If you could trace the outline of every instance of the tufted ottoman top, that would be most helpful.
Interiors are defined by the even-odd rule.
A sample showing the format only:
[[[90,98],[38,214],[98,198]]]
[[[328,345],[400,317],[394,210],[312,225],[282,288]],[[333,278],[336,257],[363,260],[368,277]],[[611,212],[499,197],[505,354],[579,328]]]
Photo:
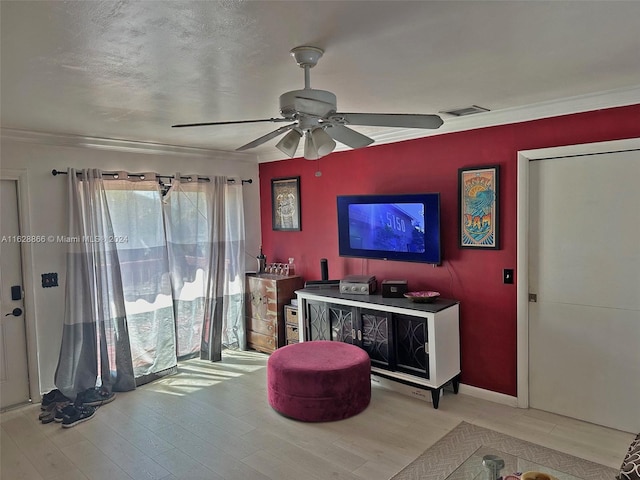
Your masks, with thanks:
[[[369,362],[369,357],[365,351],[353,345],[335,341],[323,341],[319,340],[299,343],[288,345],[279,349],[272,354],[269,361],[272,365],[288,371],[305,370],[312,368],[315,372],[348,369],[360,364],[364,361]]]

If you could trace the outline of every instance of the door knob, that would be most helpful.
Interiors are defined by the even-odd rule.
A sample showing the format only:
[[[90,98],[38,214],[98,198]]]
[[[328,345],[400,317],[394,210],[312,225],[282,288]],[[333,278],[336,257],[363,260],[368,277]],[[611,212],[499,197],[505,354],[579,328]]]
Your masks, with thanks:
[[[21,308],[14,308],[12,311],[12,312],[6,314],[5,316],[11,316],[9,315],[18,316],[22,315],[23,312]]]

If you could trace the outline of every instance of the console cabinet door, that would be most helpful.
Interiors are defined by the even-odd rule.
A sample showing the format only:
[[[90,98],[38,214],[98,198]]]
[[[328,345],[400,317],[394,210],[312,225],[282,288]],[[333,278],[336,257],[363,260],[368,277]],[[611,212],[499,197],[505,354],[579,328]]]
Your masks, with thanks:
[[[307,334],[307,341],[320,340],[331,340],[331,332],[328,313],[328,304],[324,302],[309,300],[304,302],[306,306]]]
[[[355,323],[356,319],[356,309],[351,307],[340,305],[328,304],[328,310],[329,320],[331,331],[331,340],[336,341],[353,344],[356,343],[357,333],[356,334],[357,327]]]
[[[391,325],[392,317],[390,313],[376,310],[359,309],[358,315],[359,319],[358,332],[358,345],[362,348],[369,354],[372,365],[389,369],[394,363],[394,358],[392,358],[392,350],[393,341]]]
[[[323,302],[308,300],[306,304],[307,331],[309,336],[308,340],[322,340],[339,341],[352,344],[355,343],[357,327],[355,323],[357,318],[355,309],[351,307]]]
[[[394,332],[396,360],[396,370],[423,377],[429,379],[428,327],[426,318],[397,314],[393,314]]]

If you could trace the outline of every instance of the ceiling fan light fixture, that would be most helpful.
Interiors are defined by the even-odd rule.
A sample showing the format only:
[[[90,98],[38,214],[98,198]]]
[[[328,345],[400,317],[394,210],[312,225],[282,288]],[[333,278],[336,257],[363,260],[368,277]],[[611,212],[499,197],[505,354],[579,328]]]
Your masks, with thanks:
[[[276,145],[278,149],[291,158],[293,158],[297,150],[300,141],[303,134],[297,130],[292,130],[284,136]]]
[[[310,132],[305,133],[304,157],[304,158],[308,160],[316,160],[321,157],[319,157],[318,152],[313,142]]]
[[[306,133],[304,158],[314,160],[324,156],[330,153],[335,149],[336,145],[335,141],[326,133],[322,127],[318,127]]]

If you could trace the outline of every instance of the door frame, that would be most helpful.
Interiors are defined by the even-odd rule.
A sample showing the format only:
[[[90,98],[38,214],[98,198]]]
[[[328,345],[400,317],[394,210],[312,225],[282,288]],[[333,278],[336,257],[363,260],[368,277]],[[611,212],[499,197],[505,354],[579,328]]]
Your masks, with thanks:
[[[529,241],[529,212],[530,190],[529,165],[531,161],[567,157],[600,154],[634,150],[640,150],[640,138],[583,144],[517,151],[517,249],[516,270],[518,279],[517,286],[517,406],[521,408],[529,408],[529,318],[528,311],[529,303],[528,296],[529,292],[528,267]]]
[[[33,260],[32,244],[22,242],[21,247],[21,261],[24,298],[24,310],[25,332],[29,381],[29,396],[31,402],[40,402],[40,379],[38,366],[36,325],[35,316],[35,284],[32,266]],[[20,229],[20,235],[31,235],[29,212],[29,184],[28,171],[24,169],[0,169],[0,180],[16,181],[18,214]]]

